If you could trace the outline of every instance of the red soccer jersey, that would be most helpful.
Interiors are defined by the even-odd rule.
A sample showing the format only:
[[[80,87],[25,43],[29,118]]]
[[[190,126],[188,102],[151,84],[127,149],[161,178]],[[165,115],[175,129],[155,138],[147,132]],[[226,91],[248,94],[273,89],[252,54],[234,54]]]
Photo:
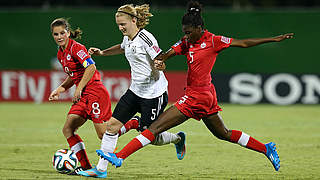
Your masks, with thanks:
[[[187,58],[188,70],[187,83],[187,87],[210,87],[211,81],[211,71],[216,60],[216,57],[220,51],[230,46],[231,42],[232,42],[232,38],[228,38],[223,36],[216,36],[206,30],[202,36],[196,43],[192,44],[188,42],[184,37],[174,45],[172,47],[177,55],[185,55]]]
[[[60,47],[57,54],[57,57],[59,61],[63,67],[64,71],[71,77],[74,82],[74,84],[78,85],[78,84],[82,78],[86,68],[88,64],[86,60],[89,58],[91,58],[86,49],[85,46],[71,39],[69,39],[68,45],[66,49],[62,51]],[[89,82],[88,81],[87,86],[91,85],[94,81],[100,81],[101,79],[99,72],[96,70],[93,76]]]

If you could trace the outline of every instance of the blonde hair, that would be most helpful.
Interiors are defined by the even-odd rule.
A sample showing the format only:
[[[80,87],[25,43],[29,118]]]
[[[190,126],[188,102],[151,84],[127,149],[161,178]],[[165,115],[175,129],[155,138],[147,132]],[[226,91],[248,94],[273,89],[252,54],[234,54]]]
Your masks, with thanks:
[[[80,28],[79,27],[75,30],[72,30],[71,26],[68,21],[69,19],[62,18],[58,18],[56,19],[52,22],[50,26],[51,26],[51,32],[52,32],[54,27],[60,26],[64,26],[64,28],[68,31],[70,31],[70,38],[75,39],[79,39],[77,38],[81,39],[81,36],[82,32]]]
[[[127,4],[122,6],[117,10],[116,17],[117,17],[121,16],[125,14],[131,17],[132,19],[133,17],[137,18],[137,26],[139,29],[144,27],[149,24],[149,18],[153,16],[149,11],[150,8],[148,4],[144,4],[139,6],[135,6],[132,4]]]

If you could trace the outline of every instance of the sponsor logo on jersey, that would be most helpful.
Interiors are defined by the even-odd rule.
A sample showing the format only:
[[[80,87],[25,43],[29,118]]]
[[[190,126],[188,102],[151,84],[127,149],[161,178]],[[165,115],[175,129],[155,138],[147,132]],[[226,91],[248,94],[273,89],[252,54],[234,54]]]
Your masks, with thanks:
[[[67,60],[70,60],[71,59],[71,55],[69,53],[67,56]]]
[[[82,59],[82,60],[88,55],[82,50],[81,50],[77,52],[78,57]]]
[[[174,44],[173,46],[175,47],[179,46],[182,42],[180,39],[179,41]]]
[[[206,47],[206,43],[204,41],[200,46],[201,48],[205,48]]]
[[[222,36],[221,39],[222,42],[228,44],[230,43],[231,39],[227,37]]]
[[[156,51],[154,52],[159,53],[160,52],[160,48],[158,46],[154,45],[151,47]]]

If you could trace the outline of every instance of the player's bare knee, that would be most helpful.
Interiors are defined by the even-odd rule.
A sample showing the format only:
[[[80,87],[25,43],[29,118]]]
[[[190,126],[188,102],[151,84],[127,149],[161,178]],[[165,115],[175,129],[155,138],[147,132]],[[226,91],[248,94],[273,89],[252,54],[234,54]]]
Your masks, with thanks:
[[[114,118],[111,118],[108,122],[107,120],[106,130],[110,133],[117,133],[123,125],[120,121]]]
[[[156,136],[160,133],[160,129],[156,127],[151,125],[148,129],[154,136]]]
[[[70,127],[65,126],[64,128],[63,126],[62,132],[65,137],[68,138],[72,136],[74,132]]]
[[[99,139],[102,140],[104,133],[99,133],[98,136]]]

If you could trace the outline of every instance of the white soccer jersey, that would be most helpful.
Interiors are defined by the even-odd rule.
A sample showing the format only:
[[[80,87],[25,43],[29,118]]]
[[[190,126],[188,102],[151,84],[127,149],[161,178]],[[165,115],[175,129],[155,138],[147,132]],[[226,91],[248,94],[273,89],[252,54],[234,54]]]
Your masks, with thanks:
[[[168,86],[168,82],[163,72],[155,69],[153,60],[157,55],[161,53],[161,50],[158,46],[157,40],[155,39],[153,35],[144,29],[141,29],[133,39],[134,40],[129,40],[128,36],[124,36],[123,41],[121,44],[121,48],[125,50],[125,55],[131,67],[131,86],[128,88],[138,96],[144,98],[149,99],[157,97],[161,95],[166,91]]]

